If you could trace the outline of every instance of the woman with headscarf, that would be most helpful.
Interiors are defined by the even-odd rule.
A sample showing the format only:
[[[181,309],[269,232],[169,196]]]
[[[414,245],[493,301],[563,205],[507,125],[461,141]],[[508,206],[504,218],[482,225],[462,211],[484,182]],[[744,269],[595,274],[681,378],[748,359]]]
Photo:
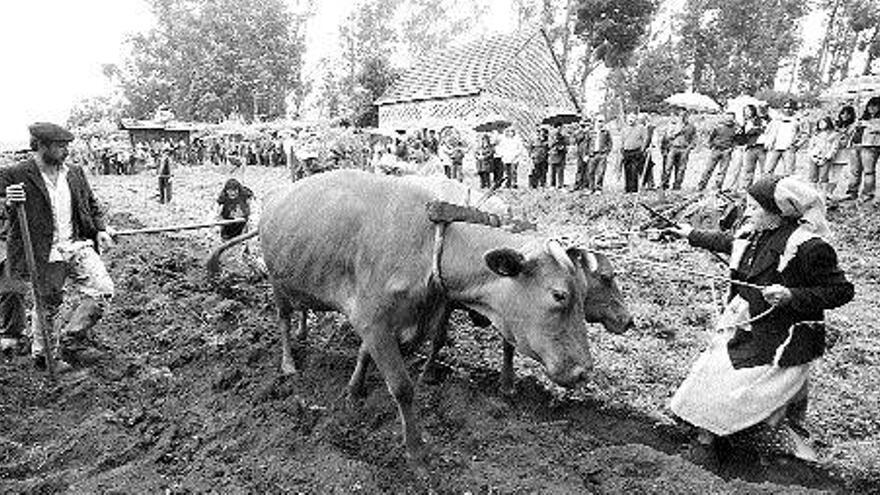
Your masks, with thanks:
[[[732,282],[728,301],[708,348],[699,358],[671,400],[670,407],[677,416],[699,429],[698,444],[711,448],[715,439],[746,430],[778,449],[802,459],[814,460],[817,456],[805,439],[803,423],[807,406],[807,389],[811,363],[823,354],[825,346],[824,310],[839,307],[854,298],[854,288],[838,265],[836,252],[827,241],[830,233],[821,194],[805,182],[795,177],[764,176],[748,188],[747,223],[735,234],[697,230],[681,224],[669,232],[688,239],[691,245],[729,254]]]
[[[874,96],[868,100],[862,117],[856,124],[856,131],[853,143],[857,150],[859,161],[854,163],[856,167],[852,169],[852,175],[844,199],[852,200],[857,198],[860,183],[862,187],[862,200],[868,202],[874,199],[876,181],[875,174],[876,165],[880,151],[880,96]]]

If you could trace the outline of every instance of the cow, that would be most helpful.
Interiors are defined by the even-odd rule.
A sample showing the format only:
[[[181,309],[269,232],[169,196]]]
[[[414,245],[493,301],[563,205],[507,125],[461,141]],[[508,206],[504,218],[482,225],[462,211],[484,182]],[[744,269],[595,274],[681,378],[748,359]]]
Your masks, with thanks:
[[[583,301],[585,321],[589,323],[599,323],[610,333],[620,335],[635,327],[634,321],[625,304],[615,278],[614,268],[606,256],[600,253],[581,248],[573,248],[568,250],[569,255],[574,259],[578,274],[583,280],[585,287]],[[498,390],[505,395],[513,395],[515,391],[514,384],[513,358],[515,351],[515,346],[503,339],[502,344],[503,357]],[[440,371],[436,365],[439,352],[447,343],[444,325],[431,344],[431,350],[422,373],[422,382],[435,383],[440,380]],[[473,324],[479,327],[488,327],[491,323],[479,314],[469,311]]]
[[[435,198],[427,189],[392,178],[351,170],[339,170],[305,178],[272,195],[265,203],[258,230],[263,254],[276,305],[282,348],[282,372],[297,373],[290,346],[290,318],[293,311],[308,309],[342,311],[361,339],[356,365],[347,386],[351,397],[363,396],[366,366],[373,359],[399,409],[406,455],[419,460],[423,451],[419,425],[413,411],[414,389],[402,356],[401,347],[416,345],[425,338],[434,339],[450,305],[459,305],[484,315],[517,351],[542,363],[547,377],[561,386],[572,386],[585,379],[593,366],[584,316],[584,280],[574,262],[577,252],[565,250],[558,242],[481,225],[462,223],[449,224],[441,238],[442,254],[434,270],[435,227],[425,213],[426,204]],[[303,331],[295,336],[300,341],[307,338]]]

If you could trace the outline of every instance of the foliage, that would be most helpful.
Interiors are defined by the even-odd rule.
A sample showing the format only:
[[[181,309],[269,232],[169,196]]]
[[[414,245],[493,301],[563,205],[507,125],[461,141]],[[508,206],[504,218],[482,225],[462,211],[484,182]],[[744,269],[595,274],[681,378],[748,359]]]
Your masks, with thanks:
[[[396,73],[391,67],[389,60],[398,37],[388,20],[394,16],[402,0],[368,0],[361,3],[340,27],[340,40],[345,68],[344,75],[336,83],[343,92],[337,99],[325,94],[322,103],[334,103],[338,106],[335,112],[345,114],[358,126],[375,126],[378,122],[378,110],[373,106],[373,101],[384,93],[393,81]],[[332,114],[329,107],[324,108]]]
[[[71,110],[67,121],[67,125],[72,128],[81,128],[90,125],[106,122],[114,123],[118,121],[122,114],[122,106],[120,102],[116,100],[111,96],[105,95],[82,99],[75,104]]]
[[[721,99],[744,93],[752,94],[762,89],[772,88],[781,63],[795,51],[799,44],[797,33],[798,21],[807,12],[803,0],[687,0],[682,22],[680,52],[693,67],[693,89]]]
[[[157,19],[157,27],[149,32],[135,35],[130,40],[131,54],[119,74],[120,84],[129,103],[128,114],[134,117],[146,117],[162,106],[168,107],[178,118],[215,121],[236,112],[250,118],[260,114],[271,117],[283,115],[285,97],[300,84],[300,72],[303,43],[301,36],[303,17],[291,14],[282,0],[149,0]]]
[[[484,14],[486,7],[482,2],[466,1],[449,2],[448,0],[403,0],[403,8],[404,16],[401,23],[401,38],[412,60],[424,55],[447,47],[449,43],[476,26],[477,20]]]
[[[374,103],[397,79],[401,74],[391,66],[387,59],[382,57],[374,57],[365,61],[356,77],[357,88],[361,91],[356,92],[351,102],[352,112],[351,118],[354,124],[359,127],[378,127],[378,108]]]
[[[623,2],[612,0],[580,0],[576,10],[577,22],[573,32],[586,40],[591,50],[584,63],[589,64],[598,61],[604,62],[608,67],[617,68],[625,66],[634,50],[638,47],[653,15],[657,8],[657,2],[653,0],[634,0]]]
[[[663,101],[668,96],[686,89],[686,74],[684,69],[669,46],[664,46],[643,50],[635,54],[633,64],[623,70],[612,72],[608,82],[610,86],[617,87],[620,94],[625,98],[627,106],[631,108],[638,107],[640,111],[655,112],[660,112],[667,106]]]

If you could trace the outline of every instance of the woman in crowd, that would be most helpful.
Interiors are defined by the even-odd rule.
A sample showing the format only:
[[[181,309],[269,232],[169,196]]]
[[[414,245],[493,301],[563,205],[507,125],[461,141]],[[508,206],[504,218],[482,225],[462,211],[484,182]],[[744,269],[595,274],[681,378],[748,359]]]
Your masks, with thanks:
[[[839,136],[838,150],[831,162],[831,169],[829,173],[829,183],[837,184],[844,168],[850,171],[857,169],[859,158],[857,149],[853,147],[853,143],[855,136],[855,131],[856,113],[854,107],[850,105],[845,105],[840,109],[835,124],[835,128]],[[836,206],[836,200],[833,196],[829,198],[829,207]],[[828,186],[831,190],[835,189]]]
[[[475,151],[476,167],[477,173],[480,179],[480,188],[490,188],[492,184],[490,176],[495,158],[494,153],[494,147],[491,141],[491,138],[488,133],[483,133],[480,138],[480,143]]]
[[[874,200],[875,190],[875,172],[877,160],[880,155],[880,96],[875,96],[868,100],[862,117],[856,124],[853,140],[855,151],[858,155],[858,161],[853,160],[852,176],[843,200],[853,200],[858,197],[859,186],[862,185],[862,200],[868,202]]]
[[[755,177],[755,171],[760,171],[762,167],[764,152],[763,144],[759,143],[759,138],[763,133],[765,129],[765,121],[760,116],[756,106],[750,104],[743,107],[743,123],[740,129],[738,140],[742,147],[742,172],[740,178],[740,187],[743,191],[751,185]]]
[[[816,454],[805,439],[804,421],[807,405],[807,390],[811,364],[823,354],[825,345],[824,310],[839,307],[853,299],[854,288],[838,265],[836,252],[827,241],[830,233],[821,196],[813,187],[796,177],[764,176],[748,188],[747,223],[735,234],[696,230],[688,225],[680,225],[669,232],[687,238],[691,245],[729,254],[732,282],[727,305],[708,348],[699,358],[671,400],[670,407],[676,415],[699,429],[698,441],[702,448],[711,448],[716,438],[747,431],[747,436],[803,459],[815,460]]]
[[[829,182],[829,174],[832,162],[839,148],[840,138],[840,133],[836,131],[830,117],[823,117],[817,124],[816,132],[810,139],[807,150],[809,161],[809,180],[826,198],[832,195],[835,183]]]

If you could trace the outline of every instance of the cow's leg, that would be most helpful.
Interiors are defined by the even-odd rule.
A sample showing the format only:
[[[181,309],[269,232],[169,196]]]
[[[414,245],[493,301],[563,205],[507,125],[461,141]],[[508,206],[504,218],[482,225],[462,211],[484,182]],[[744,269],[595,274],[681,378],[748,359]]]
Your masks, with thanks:
[[[281,338],[282,355],[281,368],[281,372],[286,375],[291,375],[298,372],[292,353],[289,336],[291,328],[290,321],[292,309],[288,301],[275,301],[278,308],[277,314],[278,316],[278,326]]]
[[[436,324],[437,326],[432,336],[430,353],[425,363],[420,378],[420,382],[428,384],[435,384],[440,383],[442,379],[437,360],[440,350],[447,345],[447,338],[449,319],[452,312],[452,308],[446,308],[443,312],[439,320]]]
[[[295,336],[298,344],[304,344],[308,337],[308,330],[307,323],[308,309],[301,309],[300,315],[300,319],[298,329]]]
[[[515,391],[514,382],[513,359],[515,349],[514,345],[504,340],[502,341],[503,351],[503,357],[501,373],[499,383],[499,391],[505,395],[514,395]]]
[[[348,383],[348,393],[350,398],[357,399],[364,397],[366,395],[365,380],[366,370],[370,361],[370,350],[364,341],[359,348],[357,361],[355,369]]]
[[[390,329],[384,328],[371,328],[372,333],[365,333],[364,341],[377,367],[384,378],[389,391],[397,403],[401,420],[406,454],[412,460],[419,461],[423,454],[423,444],[417,420],[413,410],[414,394],[413,384],[409,376],[395,335],[391,335]]]

